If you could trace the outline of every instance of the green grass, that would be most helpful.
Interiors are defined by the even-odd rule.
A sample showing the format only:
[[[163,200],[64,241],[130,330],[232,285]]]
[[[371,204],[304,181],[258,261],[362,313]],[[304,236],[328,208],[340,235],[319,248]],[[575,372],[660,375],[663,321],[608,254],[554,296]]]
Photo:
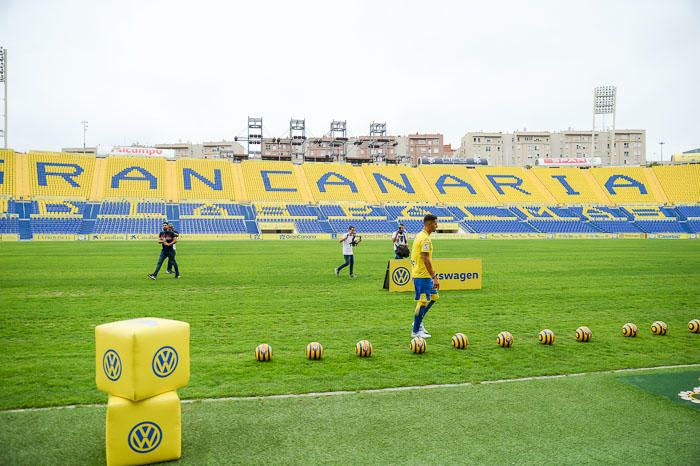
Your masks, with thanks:
[[[177,464],[187,465],[240,464],[681,464],[696,464],[699,454],[700,412],[617,381],[616,373],[556,379],[397,392],[351,394],[344,396],[204,402],[182,405],[183,457]],[[79,465],[104,464],[104,408],[80,408],[76,409],[0,414],[0,464]],[[652,371],[666,374],[680,371]]]
[[[153,243],[0,243],[0,464],[99,464],[104,462],[104,407],[12,413],[6,409],[106,402],[106,396],[94,387],[94,326],[144,315],[184,320],[192,325],[190,385],[178,391],[183,399],[313,392],[464,382],[700,362],[700,336],[687,332],[687,321],[700,317],[700,241],[477,241],[435,240],[435,257],[483,257],[485,289],[475,292],[444,292],[425,322],[433,335],[423,356],[407,351],[414,304],[410,294],[389,293],[381,288],[391,245],[386,241],[368,241],[357,248],[356,280],[333,276],[332,268],[341,262],[340,246],[333,242],[182,242],[177,249],[183,277],[180,281],[162,273],[157,281],[148,280],[159,251]],[[635,463],[691,464],[698,458],[698,412],[617,381],[614,373],[581,377],[415,391],[353,394],[347,396],[207,402],[183,405],[183,464],[346,464],[354,461],[375,464]],[[327,348],[324,360],[313,362],[304,359],[305,343],[317,339]],[[274,347],[274,361],[262,364],[254,362],[253,349],[262,341]],[[354,357],[354,343],[363,337],[372,341],[376,354],[367,360]],[[471,344],[464,352],[450,348],[450,337],[458,330],[467,334]],[[535,335],[546,326],[558,335],[554,347],[539,346]],[[588,325],[594,333],[591,344],[576,343],[572,335],[578,325]],[[502,329],[513,333],[516,341],[511,349],[498,348],[494,338]],[[629,320],[640,325],[640,336],[629,340],[620,335],[620,326]],[[657,318],[669,324],[669,336],[652,337],[648,327]]]
[[[177,251],[184,279],[178,281],[162,272],[157,282],[146,279],[158,256],[157,244],[140,242],[42,243],[0,243],[0,409],[103,402],[106,397],[94,387],[94,327],[102,323],[144,315],[184,320],[191,324],[191,382],[179,392],[183,398],[295,393],[457,382],[700,362],[700,337],[687,332],[687,321],[700,317],[700,241],[583,240],[579,241],[475,241],[435,240],[435,257],[482,257],[484,262],[484,290],[475,292],[445,292],[425,320],[433,336],[424,355],[416,356],[407,351],[414,304],[409,293],[389,293],[381,289],[390,247],[389,241],[368,241],[357,249],[356,280],[334,276],[332,269],[341,262],[340,246],[333,242],[181,242]],[[314,363],[304,358],[304,346],[315,339],[327,349],[325,359]],[[373,343],[376,355],[363,361],[353,355],[354,343],[364,337]],[[262,341],[273,345],[274,361],[264,364],[254,362],[254,347]],[[463,352],[449,347],[451,335],[460,330],[468,335],[471,345]],[[511,331],[516,339],[512,349],[497,348],[494,338],[501,329]],[[576,343],[572,335],[578,325],[588,325],[594,333],[591,344]],[[667,337],[653,337],[648,330],[652,320],[665,320],[671,328]],[[546,326],[558,335],[553,347],[538,345],[536,334]],[[630,320],[640,326],[640,337],[625,340],[620,334],[620,326]]]

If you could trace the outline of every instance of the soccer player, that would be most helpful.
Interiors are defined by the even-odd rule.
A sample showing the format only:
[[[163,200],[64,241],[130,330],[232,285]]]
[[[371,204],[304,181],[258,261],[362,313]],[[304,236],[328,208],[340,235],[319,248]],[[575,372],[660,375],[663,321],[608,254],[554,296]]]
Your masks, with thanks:
[[[175,251],[174,246],[178,239],[178,234],[172,229],[169,228],[163,231],[159,236],[159,242],[162,246],[162,248],[158,262],[154,273],[148,275],[149,279],[155,280],[162,265],[166,258],[171,259],[175,272],[175,278],[180,279],[179,269],[175,257]]]
[[[424,217],[424,228],[416,237],[413,243],[411,257],[416,305],[411,337],[431,338],[423,324],[424,317],[438,299],[439,280],[432,263],[433,246],[430,237],[431,233],[437,230],[437,216],[429,214]]]
[[[345,262],[340,266],[334,269],[336,276],[339,276],[340,270],[349,265],[349,270],[350,278],[357,278],[354,274],[354,253],[353,248],[362,241],[361,236],[356,235],[356,231],[354,226],[349,226],[348,233],[344,234],[339,241],[342,245],[342,251]]]
[[[407,236],[405,232],[405,227],[403,224],[399,224],[397,231],[392,234],[392,239],[394,250],[395,255],[395,259],[403,259],[409,255],[408,248],[408,243]],[[399,246],[402,246],[405,251],[404,255],[400,255]]]
[[[176,245],[177,244],[173,244],[173,255],[168,257],[168,261],[166,269],[166,273],[168,274],[172,274],[173,272],[173,260],[175,255]],[[174,227],[173,223],[167,223],[167,228],[175,233],[179,240],[179,234],[175,229],[174,231]],[[165,226],[165,221],[164,224]]]

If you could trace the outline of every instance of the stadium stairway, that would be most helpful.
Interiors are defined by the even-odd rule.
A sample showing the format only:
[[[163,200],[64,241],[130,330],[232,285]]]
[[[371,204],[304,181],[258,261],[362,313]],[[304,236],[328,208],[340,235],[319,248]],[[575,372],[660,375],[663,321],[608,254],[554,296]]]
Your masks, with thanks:
[[[173,226],[176,231],[180,231],[180,205],[173,203],[167,203],[166,206],[166,213],[167,221],[173,224]]]
[[[33,234],[30,221],[30,217],[32,209],[31,201],[16,201],[16,212],[19,217],[18,221],[19,235],[19,240],[30,240],[33,238]]]
[[[86,206],[84,211],[83,218],[78,234],[84,235],[88,235],[94,232],[97,215],[100,209],[100,203],[89,202]]]

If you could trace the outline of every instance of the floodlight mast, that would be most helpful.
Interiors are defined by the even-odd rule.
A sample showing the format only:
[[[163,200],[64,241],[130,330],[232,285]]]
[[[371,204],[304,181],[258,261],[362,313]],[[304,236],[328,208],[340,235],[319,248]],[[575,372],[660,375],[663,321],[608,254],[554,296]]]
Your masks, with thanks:
[[[3,145],[4,149],[8,149],[8,91],[7,76],[8,74],[7,49],[0,47],[0,83],[3,83],[4,92],[3,107],[4,105],[3,118],[3,122],[4,122],[2,135],[3,137]]]
[[[615,146],[615,127],[616,105],[616,86],[599,86],[594,89],[593,102],[591,149],[591,157],[595,157],[595,142],[596,120],[596,115],[607,115],[612,114],[613,120],[610,141],[610,149],[608,152],[609,162],[612,166],[613,160],[613,152],[616,156],[617,152]],[[603,125],[601,132],[605,130]]]

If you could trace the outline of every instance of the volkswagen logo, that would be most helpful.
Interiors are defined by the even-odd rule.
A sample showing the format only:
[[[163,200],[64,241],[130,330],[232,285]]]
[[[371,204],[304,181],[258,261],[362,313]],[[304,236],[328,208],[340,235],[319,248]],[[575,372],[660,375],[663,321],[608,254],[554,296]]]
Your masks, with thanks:
[[[156,423],[149,421],[145,421],[139,423],[132,428],[128,436],[128,443],[130,448],[137,453],[147,453],[153,451],[160,445],[163,436],[161,428]]]
[[[108,349],[104,354],[102,364],[103,362],[103,368],[105,375],[109,380],[113,381],[117,381],[120,377],[122,373],[122,365],[120,357],[116,351],[112,349]]]
[[[397,267],[392,274],[392,280],[396,285],[400,286],[404,286],[409,282],[410,278],[410,271],[405,267]]]
[[[176,370],[179,360],[177,351],[172,346],[164,346],[156,351],[152,361],[152,368],[155,375],[162,378],[168,377],[170,375]]]

